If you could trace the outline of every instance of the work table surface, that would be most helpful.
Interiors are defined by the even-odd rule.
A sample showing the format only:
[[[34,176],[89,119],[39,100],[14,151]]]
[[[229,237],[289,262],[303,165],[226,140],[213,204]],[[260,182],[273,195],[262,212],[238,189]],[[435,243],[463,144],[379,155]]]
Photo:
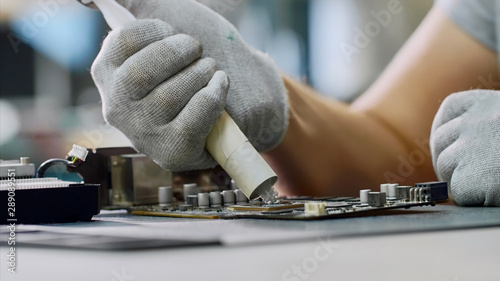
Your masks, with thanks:
[[[5,245],[1,247],[0,280],[101,280],[105,281],[152,280],[437,280],[441,281],[484,280],[500,280],[500,208],[463,208],[455,206],[439,205],[434,207],[413,208],[390,215],[317,221],[286,221],[246,219],[240,220],[198,220],[132,216],[123,212],[106,212],[94,217],[93,222],[37,226],[18,226],[17,240],[22,241],[23,237],[35,229],[49,237],[62,234],[72,234],[164,239],[182,239],[208,242],[205,246],[170,247],[122,251],[89,250],[24,247],[20,244],[16,248],[16,275],[7,271],[7,249]],[[8,234],[3,230],[1,240],[6,240]]]

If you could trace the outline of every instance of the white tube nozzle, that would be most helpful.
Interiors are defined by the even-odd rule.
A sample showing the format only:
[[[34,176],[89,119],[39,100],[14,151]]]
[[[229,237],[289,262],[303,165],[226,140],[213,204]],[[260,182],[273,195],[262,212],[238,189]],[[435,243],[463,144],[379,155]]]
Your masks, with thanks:
[[[277,194],[272,187],[277,182],[277,176],[271,168],[257,151],[250,143],[234,121],[225,110],[222,115],[210,133],[206,141],[206,148],[215,159],[236,183],[238,186],[249,199],[254,199],[260,196],[266,202],[274,202],[277,198]]]
[[[125,8],[119,4],[114,0],[80,0],[84,4],[88,4],[92,2],[97,6],[102,13],[105,19],[109,26],[113,29],[117,28],[135,20],[137,20],[132,13],[131,13]]]

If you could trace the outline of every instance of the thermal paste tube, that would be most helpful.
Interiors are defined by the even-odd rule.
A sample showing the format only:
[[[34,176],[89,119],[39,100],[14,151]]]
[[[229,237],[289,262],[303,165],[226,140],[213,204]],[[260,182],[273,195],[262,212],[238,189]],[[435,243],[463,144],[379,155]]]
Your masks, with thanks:
[[[239,189],[238,189],[234,190],[234,191],[236,199],[236,203],[239,204],[244,204],[248,202],[246,197],[244,193]]]
[[[277,176],[271,168],[257,151],[250,143],[234,121],[225,110],[222,115],[212,130],[207,139],[206,144],[207,149],[215,159],[235,182],[238,186],[249,199],[255,199],[260,196],[266,201],[275,201],[277,195],[272,186],[277,182]]]
[[[223,111],[222,115],[206,140],[206,148],[216,160],[236,183],[246,196],[250,199],[254,199],[261,196],[265,202],[274,202],[277,198],[277,192],[271,187],[277,182],[277,175],[265,161],[249,141],[226,111]],[[135,20],[135,17],[126,9],[114,0],[79,0],[86,5],[91,5],[92,1],[101,11],[108,25],[113,29],[117,28]]]
[[[79,0],[82,4],[93,7],[91,4],[94,3],[99,9],[103,15],[108,25],[113,29],[120,27],[124,25],[129,22],[136,20],[135,16],[132,15],[129,11],[119,4],[114,0]]]

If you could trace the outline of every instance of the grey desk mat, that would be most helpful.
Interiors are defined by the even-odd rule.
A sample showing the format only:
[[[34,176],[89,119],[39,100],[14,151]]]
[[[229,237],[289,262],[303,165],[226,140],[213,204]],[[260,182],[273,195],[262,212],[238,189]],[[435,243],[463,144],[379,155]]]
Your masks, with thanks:
[[[500,208],[472,207],[463,207],[444,205],[438,205],[434,207],[419,207],[406,210],[398,210],[390,215],[350,218],[315,221],[290,221],[249,219],[229,220],[211,220],[137,216],[133,216],[124,212],[108,212],[95,216],[92,222],[84,222],[64,224],[42,225],[22,225],[18,227],[22,241],[22,231],[29,232],[35,231],[46,234],[50,233],[120,237],[133,237],[137,239],[164,239],[188,241],[199,243],[213,243],[231,246],[251,245],[257,243],[279,243],[308,240],[324,237],[350,237],[364,235],[375,235],[470,228],[500,226]]]

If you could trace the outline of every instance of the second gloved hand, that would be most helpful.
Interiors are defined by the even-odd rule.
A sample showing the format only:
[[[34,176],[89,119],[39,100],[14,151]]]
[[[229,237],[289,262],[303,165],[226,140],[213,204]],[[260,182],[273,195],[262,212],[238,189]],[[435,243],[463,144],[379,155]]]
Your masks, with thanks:
[[[468,206],[500,206],[500,91],[474,90],[454,94],[448,97],[443,103],[436,116],[433,124],[430,142],[434,167],[439,179],[450,183],[451,193],[458,204]]]
[[[205,148],[205,140],[223,111],[229,86],[229,82],[225,73],[216,69],[215,61],[210,58],[201,58],[202,52],[201,44],[195,39],[187,35],[176,33],[171,26],[159,20],[138,20],[111,32],[104,42],[102,49],[92,66],[91,73],[101,95],[105,119],[125,134],[139,151],[146,154],[164,168],[175,170],[188,170],[206,168],[216,164]]]

